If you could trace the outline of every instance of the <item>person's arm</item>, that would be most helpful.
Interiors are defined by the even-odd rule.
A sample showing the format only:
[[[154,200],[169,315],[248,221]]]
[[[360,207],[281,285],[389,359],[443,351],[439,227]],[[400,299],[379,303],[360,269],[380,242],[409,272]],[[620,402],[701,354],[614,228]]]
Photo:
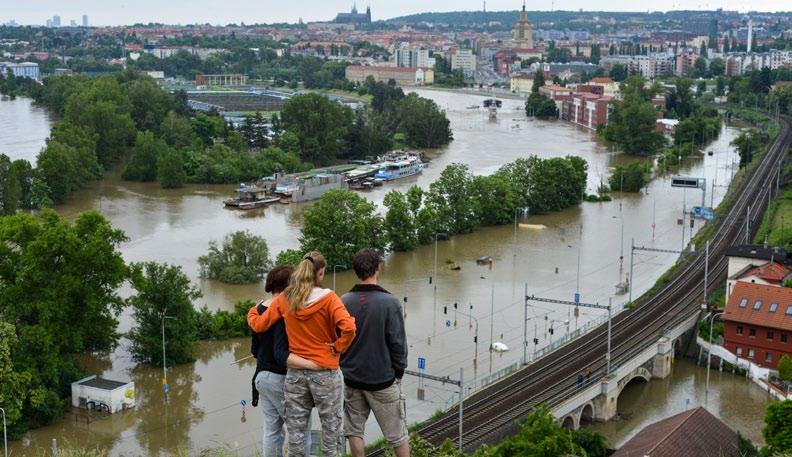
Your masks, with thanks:
[[[405,328],[401,308],[395,299],[393,305],[388,307],[388,313],[386,325],[386,343],[389,349],[392,366],[395,372],[395,378],[401,379],[407,366],[407,350]]]
[[[287,336],[283,322],[278,322],[270,329],[273,333],[273,355],[277,365],[286,366],[289,355],[289,349]]]
[[[255,332],[261,333],[267,330],[282,318],[281,301],[276,299],[267,309],[263,314],[259,314],[256,306],[250,309],[247,316],[247,321],[251,329]]]
[[[351,344],[356,334],[356,327],[354,318],[348,312],[343,303],[334,292],[331,316],[333,320],[334,326],[339,332],[339,336],[331,345],[335,354],[343,354]]]
[[[295,354],[289,354],[286,364],[288,368],[297,369],[304,369],[316,371],[323,370],[324,368],[312,361],[308,359],[302,357]]]

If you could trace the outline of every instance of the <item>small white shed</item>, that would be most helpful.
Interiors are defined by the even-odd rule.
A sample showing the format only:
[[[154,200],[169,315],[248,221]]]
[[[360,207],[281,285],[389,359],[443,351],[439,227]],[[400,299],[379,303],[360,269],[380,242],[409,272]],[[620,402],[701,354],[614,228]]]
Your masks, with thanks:
[[[72,393],[72,405],[75,407],[106,412],[111,413],[115,413],[135,406],[135,389],[134,382],[123,382],[105,379],[93,375],[72,383],[71,387]]]

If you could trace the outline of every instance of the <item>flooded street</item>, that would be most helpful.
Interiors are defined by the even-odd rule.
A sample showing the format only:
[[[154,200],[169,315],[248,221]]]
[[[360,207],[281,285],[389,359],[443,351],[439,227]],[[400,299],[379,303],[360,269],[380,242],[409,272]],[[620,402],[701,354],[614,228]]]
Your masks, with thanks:
[[[679,250],[683,241],[680,219],[684,198],[689,206],[701,204],[701,192],[670,188],[670,175],[652,180],[645,194],[613,194],[613,202],[587,203],[553,214],[529,217],[518,222],[545,225],[544,230],[502,225],[437,243],[437,281],[428,284],[435,265],[435,245],[424,246],[411,252],[388,255],[382,276],[383,286],[400,297],[407,296],[406,312],[410,367],[415,369],[418,357],[425,357],[428,374],[457,376],[461,366],[469,383],[518,361],[522,358],[524,291],[543,297],[572,300],[579,274],[581,301],[624,304],[628,296],[614,294],[629,269],[630,238],[637,244]],[[167,403],[161,390],[161,369],[134,366],[125,348],[126,340],[112,355],[87,360],[88,373],[137,383],[137,409],[87,424],[67,415],[53,426],[35,430],[10,447],[18,456],[34,448],[48,448],[53,437],[77,447],[97,444],[117,455],[152,455],[220,447],[236,450],[241,455],[253,455],[261,437],[261,410],[248,407],[245,416],[239,401],[249,399],[253,362],[232,363],[248,354],[248,340],[201,343],[197,362],[170,368],[171,395]],[[204,293],[198,304],[231,310],[235,301],[262,297],[263,284],[236,286],[198,278],[197,257],[206,253],[208,243],[236,230],[248,230],[266,239],[273,257],[282,249],[297,247],[302,211],[308,204],[276,205],[248,212],[228,211],[221,206],[235,186],[191,185],[179,190],[164,190],[153,184],[123,182],[117,172],[73,195],[57,210],[68,218],[88,209],[99,210],[130,239],[120,247],[127,262],[155,260],[180,265]],[[582,156],[589,164],[588,193],[594,193],[601,180],[606,181],[611,167],[631,160],[599,143],[593,132],[561,122],[527,120],[520,101],[505,99],[497,120],[489,121],[485,111],[465,109],[485,97],[436,91],[418,91],[448,111],[455,140],[445,148],[428,153],[433,159],[421,174],[361,194],[381,207],[384,195],[391,189],[405,190],[414,183],[426,189],[450,162],[466,163],[474,174],[490,174],[509,161],[535,154],[544,157]],[[714,204],[721,200],[737,157],[730,143],[738,131],[726,126],[718,139],[707,148],[715,153],[685,158],[679,174],[707,178],[707,206],[711,198],[709,184],[716,180]],[[533,302],[528,310],[528,341],[539,338],[538,350],[602,315],[583,308],[577,321],[568,309]],[[427,383],[426,401],[417,401],[415,378],[405,379],[409,423],[421,421],[453,401],[453,388]],[[678,395],[688,395],[694,405],[703,402],[703,394],[686,386],[692,374],[680,375],[686,362],[677,364],[672,380],[654,381],[648,385],[659,404],[678,405]],[[636,296],[648,288],[675,260],[672,254],[636,253],[634,275]],[[714,375],[711,388],[728,398],[744,378]],[[452,312],[454,303],[479,321],[479,346],[475,353],[473,319]],[[339,272],[336,290],[345,291],[355,282],[352,272]],[[491,341],[503,342],[512,350],[494,356],[487,350]],[[477,265],[474,259],[485,254],[494,258],[494,269]],[[120,317],[122,333],[133,326],[128,311]],[[380,434],[372,419],[367,430],[372,440]],[[445,267],[447,259],[462,267],[456,272]],[[620,424],[605,424],[619,429],[612,440],[622,439]],[[762,399],[751,399],[757,410],[764,410]],[[324,286],[332,287],[332,273],[328,273]],[[0,103],[0,123],[4,115],[5,101]],[[651,414],[666,415],[656,406]],[[30,142],[35,136],[19,132]],[[22,139],[5,138],[9,145]],[[635,412],[630,424],[642,417]],[[685,244],[691,235],[686,227]]]

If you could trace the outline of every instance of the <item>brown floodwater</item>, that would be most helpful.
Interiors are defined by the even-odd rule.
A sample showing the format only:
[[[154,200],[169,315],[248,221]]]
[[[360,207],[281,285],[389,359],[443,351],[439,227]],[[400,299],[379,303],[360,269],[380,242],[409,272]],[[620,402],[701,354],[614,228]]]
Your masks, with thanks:
[[[522,356],[524,288],[536,296],[572,300],[579,277],[581,301],[625,303],[627,295],[616,295],[616,286],[629,270],[630,238],[638,244],[679,250],[683,239],[679,224],[684,198],[688,206],[701,203],[701,192],[671,188],[668,175],[651,181],[645,193],[615,195],[611,203],[587,203],[553,214],[523,218],[519,222],[545,226],[541,229],[507,226],[487,228],[409,252],[388,255],[382,277],[383,285],[399,296],[407,295],[406,318],[411,368],[416,368],[418,357],[425,357],[427,373],[455,376],[464,368],[467,383],[520,360]],[[251,456],[260,440],[261,412],[248,406],[244,420],[241,401],[249,398],[253,362],[232,363],[248,354],[248,341],[201,342],[197,362],[170,368],[171,395],[167,402],[161,390],[161,369],[137,366],[131,361],[124,341],[114,353],[101,357],[87,357],[87,373],[136,382],[138,408],[88,425],[67,415],[52,426],[33,431],[11,446],[16,456],[49,447],[52,437],[75,446],[99,445],[114,455],[154,455],[221,447]],[[272,255],[285,248],[297,247],[302,211],[308,204],[277,205],[249,212],[228,211],[221,204],[235,188],[229,185],[190,185],[178,190],[164,190],[153,184],[123,182],[116,173],[109,173],[106,178],[75,194],[57,210],[67,218],[92,208],[100,211],[130,238],[120,248],[127,262],[151,260],[179,265],[197,284],[204,295],[195,305],[229,310],[237,300],[258,298],[264,294],[262,284],[235,286],[198,278],[197,258],[206,252],[208,243],[236,230],[248,230],[267,239]],[[420,91],[448,112],[455,140],[446,147],[428,152],[433,159],[421,174],[362,194],[380,207],[385,193],[393,188],[404,190],[415,183],[425,189],[452,162],[466,163],[474,174],[489,174],[507,162],[534,154],[542,157],[581,156],[589,163],[589,190],[592,194],[613,166],[630,160],[599,142],[593,132],[566,123],[528,120],[518,100],[505,100],[497,120],[491,122],[484,111],[465,109],[485,97],[437,91]],[[539,349],[601,315],[583,308],[577,321],[569,309],[533,302],[529,309],[528,340],[539,337]],[[720,137],[707,148],[715,154],[690,156],[675,173],[717,179],[717,186],[727,185],[737,156],[729,144],[738,130],[725,126]],[[417,401],[415,379],[406,379],[409,422],[418,422],[447,405],[455,393],[449,386],[426,384],[426,400]],[[635,256],[635,294],[647,289],[675,260],[672,254],[643,253]],[[454,302],[479,322],[478,354],[474,352],[472,319],[452,312]],[[336,290],[345,291],[355,282],[352,273],[339,271]],[[503,342],[512,350],[494,355],[487,351],[491,341]],[[494,269],[475,264],[475,258],[486,254],[494,259]],[[732,389],[731,377],[713,383],[713,389]],[[122,333],[133,325],[128,311],[120,317]],[[380,435],[373,420],[366,429],[372,440]],[[437,248],[437,281],[429,285]],[[721,200],[726,188],[715,186],[715,205]],[[446,260],[455,262],[462,268],[456,271],[446,268]],[[333,274],[328,273],[324,285],[332,288]],[[552,337],[546,327],[555,328]]]
[[[52,122],[50,114],[41,106],[35,104],[31,99],[23,97],[10,98],[6,96],[0,95],[0,152],[9,156],[11,160],[24,159],[35,165],[36,158],[50,132]]]

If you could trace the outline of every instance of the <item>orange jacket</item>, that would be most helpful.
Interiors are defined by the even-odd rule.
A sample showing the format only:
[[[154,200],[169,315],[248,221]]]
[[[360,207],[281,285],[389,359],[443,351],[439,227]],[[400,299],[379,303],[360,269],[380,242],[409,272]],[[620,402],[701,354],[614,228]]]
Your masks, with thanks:
[[[356,331],[354,318],[350,316],[339,297],[331,290],[314,288],[303,310],[296,313],[291,313],[285,294],[278,294],[264,313],[259,315],[255,307],[248,312],[247,321],[252,330],[259,333],[267,330],[283,317],[289,344],[289,352],[310,360],[327,369],[335,369],[339,367],[340,354],[346,351],[354,338]],[[331,343],[335,350],[334,354],[327,343]]]

